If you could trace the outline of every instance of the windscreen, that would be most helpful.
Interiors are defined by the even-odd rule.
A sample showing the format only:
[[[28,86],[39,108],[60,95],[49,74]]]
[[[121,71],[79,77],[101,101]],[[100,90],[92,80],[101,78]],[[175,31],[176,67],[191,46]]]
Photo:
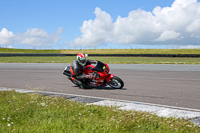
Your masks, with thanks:
[[[97,64],[92,70],[100,72],[103,72],[105,70],[106,66],[105,64],[99,61],[98,62]]]

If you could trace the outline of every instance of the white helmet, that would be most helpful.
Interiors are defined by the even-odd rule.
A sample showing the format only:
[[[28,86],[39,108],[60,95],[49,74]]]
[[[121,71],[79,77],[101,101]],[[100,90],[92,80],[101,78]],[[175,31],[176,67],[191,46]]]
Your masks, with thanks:
[[[76,59],[81,66],[84,66],[86,63],[86,58],[84,54],[80,53],[78,54]]]

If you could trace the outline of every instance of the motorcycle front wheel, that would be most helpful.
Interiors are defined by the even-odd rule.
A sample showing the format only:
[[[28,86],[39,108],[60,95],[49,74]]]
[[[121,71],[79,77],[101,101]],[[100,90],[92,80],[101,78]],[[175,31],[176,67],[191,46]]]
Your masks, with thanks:
[[[119,77],[115,76],[112,76],[114,77],[110,79],[110,82],[106,83],[113,88],[118,89],[119,89],[123,88],[124,84],[124,83]]]

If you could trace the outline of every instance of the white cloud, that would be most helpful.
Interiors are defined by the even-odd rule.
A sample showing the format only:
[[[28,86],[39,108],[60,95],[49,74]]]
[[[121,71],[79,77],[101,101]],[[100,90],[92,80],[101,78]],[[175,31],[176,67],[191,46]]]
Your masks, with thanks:
[[[189,32],[200,32],[200,19],[199,19],[197,20],[196,20],[186,27],[186,31]]]
[[[112,20],[111,16],[107,13],[103,11],[99,8],[97,7],[94,12],[96,16],[95,20],[84,21],[82,26],[80,30],[81,30],[82,34],[83,33],[81,37],[79,37],[75,38],[75,40],[71,42],[71,46],[96,46],[102,44],[106,42],[110,35],[110,31],[112,30]]]
[[[179,47],[182,49],[200,49],[200,45],[188,45],[184,46]]]
[[[9,31],[5,28],[2,28],[1,32],[0,30],[0,45],[5,45],[3,44],[9,45],[13,43],[15,36],[15,34],[13,32]]]
[[[181,34],[174,31],[164,31],[160,36],[159,38],[155,39],[155,41],[159,41],[163,42],[163,41],[175,39],[179,37],[180,35]]]
[[[15,48],[11,45],[8,45],[7,48]]]
[[[16,41],[16,42],[20,44],[30,45],[39,46],[44,45],[48,44],[47,45],[56,43],[62,38],[58,35],[60,34],[57,34],[60,33],[60,29],[56,32],[58,32],[59,33],[57,33],[50,34],[45,31],[46,30],[35,28],[30,28],[32,29],[28,29],[25,33],[21,34],[17,34]]]
[[[25,33],[19,33],[15,34],[11,31],[9,31],[5,28],[2,28],[1,32],[0,30],[0,45],[22,44],[25,45],[37,46],[48,45],[58,43],[58,42],[61,38],[59,34],[62,33],[62,28],[59,28],[56,33],[50,34],[44,30],[43,29],[33,28],[28,29]]]
[[[155,17],[153,16],[151,12],[147,12],[143,10],[139,9],[138,10],[130,12],[128,16],[129,17],[123,18],[119,16],[114,24],[113,23],[114,27],[112,34],[113,34],[113,40],[111,40],[115,43],[124,44],[139,43],[149,39],[152,38],[152,34],[154,36],[153,32],[156,32],[156,29],[154,28],[156,25]]]
[[[171,6],[162,8],[158,6],[154,8],[152,12],[148,12],[142,9],[134,10],[129,13],[127,17],[120,17],[119,15],[115,22],[112,22],[112,18],[109,14],[97,7],[95,10],[96,19],[92,20],[84,21],[81,30],[82,35],[71,42],[71,46],[96,46],[101,45],[105,43],[124,44],[168,44],[185,45],[192,42],[192,45],[199,45],[200,39],[200,3],[196,0],[175,0]]]

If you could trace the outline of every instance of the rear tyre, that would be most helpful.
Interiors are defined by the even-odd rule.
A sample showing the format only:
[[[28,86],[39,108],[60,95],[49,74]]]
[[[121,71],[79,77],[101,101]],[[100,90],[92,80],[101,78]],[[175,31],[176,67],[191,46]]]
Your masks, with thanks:
[[[123,88],[124,84],[124,83],[119,77],[115,76],[112,76],[114,77],[110,79],[110,82],[106,83],[113,88],[118,89],[119,89]]]

